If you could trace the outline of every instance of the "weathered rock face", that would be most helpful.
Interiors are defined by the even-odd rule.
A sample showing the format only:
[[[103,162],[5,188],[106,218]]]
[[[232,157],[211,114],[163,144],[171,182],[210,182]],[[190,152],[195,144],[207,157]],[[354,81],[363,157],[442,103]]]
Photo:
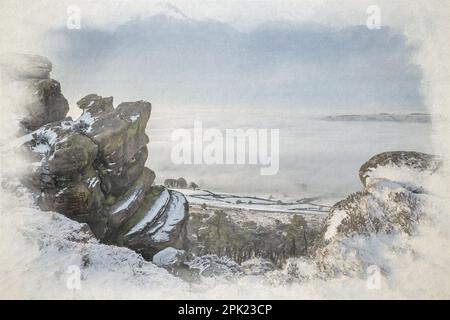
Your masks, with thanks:
[[[17,83],[21,85],[21,91],[24,92],[21,103],[24,113],[21,124],[26,131],[33,131],[46,124],[55,121],[61,120],[65,117],[69,110],[68,102],[62,94],[59,82],[50,78],[50,73],[52,69],[52,63],[43,57],[35,55],[21,55],[9,54],[0,56],[0,65],[2,72],[2,82]]]
[[[27,105],[29,116],[21,122],[25,128],[33,131],[21,138],[27,152],[31,152],[32,169],[22,182],[33,191],[39,204],[42,209],[56,211],[78,221],[88,223],[95,235],[103,241],[132,248],[149,259],[157,252],[170,246],[181,249],[187,246],[186,227],[188,215],[187,201],[183,195],[160,186],[153,186],[155,175],[153,171],[145,167],[148,154],[147,144],[149,139],[145,132],[146,126],[151,114],[151,104],[143,101],[121,103],[114,109],[112,97],[102,97],[95,94],[87,95],[76,104],[84,111],[78,119],[65,118],[68,110],[67,102],[61,93],[59,83],[49,79],[41,79],[32,84],[44,85],[38,92],[38,103]],[[48,77],[52,65],[44,58],[33,57],[23,57],[28,65],[32,65],[28,74],[26,68],[18,69],[16,78],[21,79],[27,76]],[[14,65],[7,68],[8,75],[14,74]]]
[[[345,199],[337,203],[330,209],[330,213],[325,222],[326,230],[323,234],[323,242],[327,243],[337,236],[342,236],[347,237],[355,235],[368,235],[376,233],[390,233],[396,231],[400,231],[408,234],[412,233],[415,225],[419,220],[423,213],[420,201],[416,194],[402,187],[401,185],[391,181],[382,180],[365,188],[363,191],[352,194]]]
[[[273,263],[269,260],[264,259],[260,258],[253,258],[242,263],[241,266],[244,273],[250,275],[262,275],[268,272],[276,270],[275,269],[275,267]]]

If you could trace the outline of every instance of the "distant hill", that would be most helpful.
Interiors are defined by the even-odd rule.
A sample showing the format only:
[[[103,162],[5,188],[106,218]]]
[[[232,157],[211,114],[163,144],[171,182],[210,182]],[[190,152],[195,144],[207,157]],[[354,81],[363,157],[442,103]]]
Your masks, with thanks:
[[[338,115],[328,116],[324,118],[324,120],[331,121],[363,121],[386,122],[390,121],[393,122],[410,122],[427,123],[431,122],[431,115],[426,113],[420,113],[400,114],[381,113],[377,114],[355,115]]]
[[[263,107],[323,108],[358,107],[370,112],[373,105],[390,106],[397,111],[404,110],[423,111],[423,103],[419,88],[422,77],[421,68],[412,61],[412,48],[404,35],[389,27],[374,31],[363,25],[347,27],[339,30],[316,24],[299,24],[283,21],[268,21],[256,28],[245,32],[236,28],[231,24],[211,19],[196,19],[189,17],[174,6],[166,5],[129,20],[111,29],[104,29],[87,26],[75,31],[64,27],[49,33],[46,40],[49,50],[48,55],[58,67],[54,72],[62,84],[70,82],[70,87],[66,86],[65,93],[69,101],[75,101],[94,88],[97,93],[107,95],[114,94],[117,100],[149,99],[156,105],[183,105],[187,104],[253,106],[259,108]]]

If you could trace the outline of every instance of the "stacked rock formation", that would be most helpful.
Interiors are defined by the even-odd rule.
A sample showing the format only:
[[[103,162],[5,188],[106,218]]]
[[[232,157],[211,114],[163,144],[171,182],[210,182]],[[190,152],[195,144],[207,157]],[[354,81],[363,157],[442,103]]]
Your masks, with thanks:
[[[24,179],[24,184],[32,190],[41,209],[56,211],[78,221],[87,223],[97,237],[107,243],[125,246],[135,250],[149,259],[157,252],[169,246],[182,249],[187,246],[186,226],[188,215],[187,201],[182,194],[159,186],[153,186],[155,173],[144,165],[148,156],[147,144],[149,139],[145,132],[146,126],[151,114],[151,104],[145,101],[125,102],[113,108],[113,98],[89,94],[76,103],[82,111],[82,115],[76,120],[66,116],[68,109],[67,101],[61,94],[59,83],[49,78],[51,63],[44,58],[36,56],[19,56],[27,61],[28,68],[21,68],[13,64],[8,64],[7,74],[20,74],[20,81],[30,81],[39,88],[38,95],[38,103],[27,106],[27,114],[21,123],[27,134],[22,140],[27,151],[31,151],[33,162],[32,170]],[[32,80],[34,74],[38,74],[44,79]]]

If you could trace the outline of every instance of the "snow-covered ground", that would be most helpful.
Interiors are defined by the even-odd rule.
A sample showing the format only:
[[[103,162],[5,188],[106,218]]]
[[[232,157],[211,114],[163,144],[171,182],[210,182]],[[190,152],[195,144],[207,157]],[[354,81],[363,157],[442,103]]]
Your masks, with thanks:
[[[277,198],[265,195],[241,195],[226,193],[218,193],[206,190],[178,189],[173,189],[184,194],[189,203],[191,212],[201,211],[204,205],[209,209],[205,212],[213,213],[216,210],[224,210],[231,219],[236,222],[242,222],[251,221],[257,223],[257,225],[266,226],[274,225],[278,221],[285,223],[289,223],[290,218],[295,214],[300,214],[305,217],[308,221],[317,226],[322,222],[329,210],[330,206],[336,202],[329,198],[325,199],[317,198],[303,198],[297,199],[290,197],[277,196]]]
[[[373,283],[374,270],[368,269],[366,273],[350,276],[342,274],[327,278],[322,278],[315,262],[307,259],[292,259],[291,264],[297,265],[298,276],[292,278],[288,268],[268,272],[263,275],[246,275],[223,278],[219,277],[205,278],[200,282],[188,283],[147,261],[129,249],[99,244],[90,234],[85,225],[75,222],[56,213],[46,212],[33,208],[25,195],[19,198],[3,189],[0,194],[2,207],[0,228],[1,232],[0,251],[2,262],[0,269],[0,285],[2,298],[196,298],[281,298],[364,298],[450,298],[450,276],[448,270],[450,257],[446,249],[450,236],[445,184],[447,180],[438,177],[427,181],[426,185],[430,192],[424,197],[427,218],[418,225],[417,233],[413,236],[398,233],[391,236],[354,237],[348,240],[346,255],[337,254],[333,263],[347,267],[357,250],[375,266],[382,266],[382,271]],[[81,286],[77,287],[78,272]],[[197,190],[190,195],[203,194]]]
[[[265,211],[283,213],[326,213],[332,204],[334,203],[332,199],[322,199],[318,197],[312,198],[301,198],[297,199],[290,197],[283,197],[277,196],[277,198],[265,195],[259,196],[239,195],[227,193],[218,193],[206,190],[175,189],[185,195],[190,204],[200,205],[205,204],[209,206],[228,208],[234,208],[259,211]]]

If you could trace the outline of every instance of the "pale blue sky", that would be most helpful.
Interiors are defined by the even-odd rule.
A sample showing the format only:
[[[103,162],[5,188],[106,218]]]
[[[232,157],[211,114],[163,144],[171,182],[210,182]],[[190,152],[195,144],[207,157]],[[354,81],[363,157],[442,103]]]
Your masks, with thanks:
[[[212,19],[197,20],[192,18],[158,15],[142,18],[133,18],[112,28],[86,27],[79,30],[58,29],[48,40],[52,49],[48,52],[57,67],[54,73],[62,82],[72,84],[65,91],[71,101],[93,91],[105,95],[114,95],[120,100],[147,99],[160,105],[193,105],[263,107],[283,107],[308,110],[312,112],[326,112],[423,111],[423,101],[420,93],[421,69],[413,61],[414,50],[400,31],[387,27],[371,31],[364,25],[333,27],[314,22],[270,21],[263,22],[249,30],[242,31],[229,24]]]

